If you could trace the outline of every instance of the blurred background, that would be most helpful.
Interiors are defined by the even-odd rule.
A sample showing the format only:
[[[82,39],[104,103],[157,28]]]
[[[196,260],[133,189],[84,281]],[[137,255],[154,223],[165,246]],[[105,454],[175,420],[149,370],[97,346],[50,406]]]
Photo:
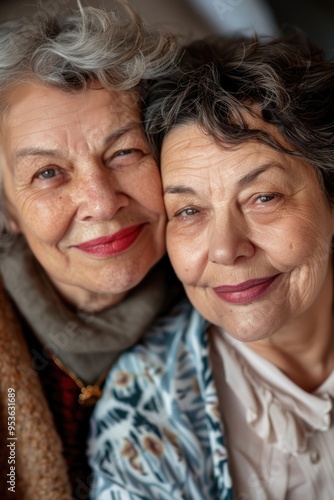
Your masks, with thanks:
[[[142,16],[146,20],[173,30],[184,35],[188,41],[215,33],[233,34],[238,33],[249,34],[255,31],[260,35],[275,35],[293,26],[300,28],[315,42],[325,48],[329,56],[334,56],[334,0],[329,0],[127,0]],[[24,16],[36,7],[37,2],[43,10],[59,12],[69,6],[75,6],[75,0],[0,0],[0,14],[1,20],[17,15]],[[108,0],[83,0],[83,4],[108,7]]]

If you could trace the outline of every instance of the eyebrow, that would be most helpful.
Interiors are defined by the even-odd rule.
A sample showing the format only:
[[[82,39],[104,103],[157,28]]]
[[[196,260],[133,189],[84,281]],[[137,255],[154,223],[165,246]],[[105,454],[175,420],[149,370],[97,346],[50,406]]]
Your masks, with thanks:
[[[63,152],[58,149],[46,149],[34,147],[25,147],[16,151],[13,156],[12,161],[15,165],[18,160],[29,156],[38,157],[43,157],[47,156],[54,157],[59,157],[63,156]],[[103,143],[104,147],[112,144],[121,137],[126,134],[130,131],[140,126],[140,124],[136,122],[130,122],[125,126],[112,132],[104,139]]]
[[[137,128],[140,128],[140,123],[138,122],[130,122],[125,126],[119,129],[118,129],[107,136],[104,140],[104,144],[105,146],[110,145],[124,135]]]
[[[22,148],[16,151],[14,155],[13,156],[13,160],[15,163],[18,159],[23,158],[29,156],[53,156],[53,157],[60,153],[60,151],[56,149],[45,149],[30,147],[25,147],[27,148]]]
[[[189,187],[182,185],[178,186],[167,186],[164,190],[164,194],[196,194],[195,190]]]
[[[284,167],[278,163],[269,163],[265,164],[249,173],[237,181],[240,187],[244,187],[250,184],[256,180],[261,174],[267,171],[272,168],[277,168],[281,170],[285,171]],[[164,194],[186,194],[195,195],[196,191],[192,188],[185,185],[175,185],[177,186],[169,185],[164,190]]]
[[[284,167],[278,163],[267,163],[247,174],[245,176],[238,180],[238,186],[243,187],[250,184],[256,180],[261,174],[267,171],[272,168],[277,168],[281,170],[285,171]]]

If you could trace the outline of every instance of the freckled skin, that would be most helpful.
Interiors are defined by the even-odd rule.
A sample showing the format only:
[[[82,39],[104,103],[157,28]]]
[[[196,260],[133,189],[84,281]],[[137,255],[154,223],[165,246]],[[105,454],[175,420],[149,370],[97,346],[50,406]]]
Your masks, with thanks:
[[[243,341],[254,342],[253,346],[272,337],[283,344],[289,339],[313,338],[321,329],[323,338],[327,338],[331,322],[332,277],[331,243],[334,230],[333,210],[329,206],[321,190],[313,168],[301,160],[280,153],[260,143],[246,142],[232,150],[220,147],[195,124],[179,125],[171,131],[164,140],[161,158],[162,175],[168,221],[167,228],[167,247],[173,265],[190,299],[199,312],[212,323],[222,327],[231,335]],[[279,277],[260,299],[244,304],[232,304],[223,300],[213,291],[214,287],[239,284],[251,279],[270,277],[275,275]],[[263,173],[251,176],[264,165]]]
[[[10,96],[9,107],[1,127],[3,178],[5,194],[14,229],[24,235],[36,257],[62,295],[70,302],[83,309],[102,309],[120,301],[128,292],[142,280],[149,270],[162,256],[165,250],[164,236],[166,219],[162,197],[160,177],[142,130],[136,96],[129,93],[111,92],[104,89],[91,89],[84,93],[67,93],[37,84],[23,84]],[[77,245],[96,238],[112,235],[125,228],[139,224],[144,225],[140,235],[127,250],[111,257],[98,258],[78,250]]]

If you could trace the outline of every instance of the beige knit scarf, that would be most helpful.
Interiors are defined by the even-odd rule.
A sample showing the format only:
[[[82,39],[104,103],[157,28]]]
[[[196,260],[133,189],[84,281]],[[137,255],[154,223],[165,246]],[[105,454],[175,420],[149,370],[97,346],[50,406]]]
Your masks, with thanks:
[[[62,454],[60,440],[54,428],[52,417],[42,393],[42,389],[37,376],[31,365],[31,359],[21,332],[13,313],[11,305],[0,282],[0,437],[1,441],[0,464],[0,499],[35,500],[71,500],[70,486],[67,479],[66,466]],[[15,408],[15,436],[10,436],[8,426],[8,412],[13,416]],[[15,390],[15,406],[8,407],[8,394],[13,395]],[[14,420],[10,419],[10,423],[13,427]]]

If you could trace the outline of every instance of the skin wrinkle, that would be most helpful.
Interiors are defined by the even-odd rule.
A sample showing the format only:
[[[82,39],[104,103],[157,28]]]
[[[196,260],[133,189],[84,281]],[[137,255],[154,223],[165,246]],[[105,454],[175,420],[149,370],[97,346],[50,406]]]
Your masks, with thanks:
[[[31,147],[19,149],[14,153],[13,157],[9,159],[9,163],[13,166],[14,169],[17,168],[17,164],[26,159],[30,156],[40,156],[63,157],[63,153],[62,150],[56,149],[45,149],[41,148],[39,149]],[[105,147],[112,144],[118,140],[125,134],[131,132],[132,129],[140,127],[139,122],[133,122],[124,127],[119,130],[112,132],[104,141]]]
[[[328,324],[333,325],[328,313],[333,296],[332,285],[331,243],[334,230],[334,214],[323,194],[315,172],[305,161],[280,153],[265,145],[253,142],[244,143],[234,150],[220,148],[194,124],[176,126],[164,140],[161,159],[162,177],[166,192],[165,199],[168,217],[167,244],[172,263],[195,307],[208,319],[242,341],[278,366],[293,380],[307,390],[313,390],[327,377],[334,365],[332,339]],[[230,304],[217,297],[211,288],[223,285],[234,285],[250,279],[271,276],[279,273],[279,277],[263,297],[248,304]],[[273,192],[278,194],[270,203],[254,203],[254,197]],[[257,175],[264,164],[276,165]],[[244,185],[237,180],[245,179],[253,181]],[[190,208],[188,215],[181,213],[186,207]],[[183,193],[177,193],[181,185]]]

